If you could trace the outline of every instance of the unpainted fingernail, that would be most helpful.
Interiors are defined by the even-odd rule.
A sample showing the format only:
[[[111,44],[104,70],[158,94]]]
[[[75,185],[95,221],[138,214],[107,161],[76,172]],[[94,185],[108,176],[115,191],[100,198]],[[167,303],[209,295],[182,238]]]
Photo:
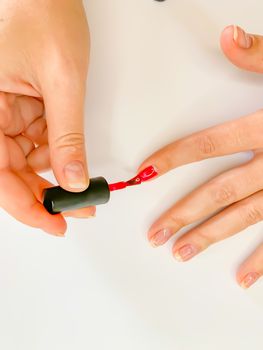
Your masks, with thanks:
[[[65,235],[64,233],[57,232],[59,233],[55,233],[55,236],[59,237],[63,237],[64,239]]]
[[[162,245],[166,243],[172,235],[172,233],[171,229],[166,228],[159,231],[152,237],[150,241],[151,245],[155,248]]]
[[[87,217],[88,218],[93,219],[91,218],[96,218],[96,214],[92,214]]]
[[[182,246],[182,247],[174,252],[174,258],[179,261],[182,262],[186,261],[190,259],[195,256],[198,252],[198,248],[191,244],[189,244]]]
[[[84,166],[80,161],[75,161],[70,163],[65,166],[64,171],[65,177],[69,187],[73,189],[86,189],[88,185],[88,181],[85,173]]]
[[[51,232],[44,230],[44,232],[50,235],[51,235],[58,237],[62,237],[60,238],[65,237],[65,233],[63,232]]]
[[[91,219],[96,218],[96,217],[95,213],[94,215],[82,216],[84,215],[75,215],[74,218],[81,219]]]
[[[255,272],[250,272],[252,273],[248,273],[244,278],[241,283],[241,287],[245,289],[248,289],[250,287],[259,279],[260,275],[259,273]]]
[[[236,43],[240,48],[245,49],[249,49],[252,45],[253,41],[253,37],[245,32],[243,29],[238,26],[233,26],[233,38]]]

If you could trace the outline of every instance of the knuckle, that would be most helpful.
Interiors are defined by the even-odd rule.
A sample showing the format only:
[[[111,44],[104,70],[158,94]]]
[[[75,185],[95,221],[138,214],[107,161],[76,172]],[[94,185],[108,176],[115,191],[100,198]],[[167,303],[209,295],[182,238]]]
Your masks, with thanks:
[[[201,158],[204,156],[207,156],[215,154],[216,148],[214,141],[211,136],[207,135],[203,135],[198,137],[197,136],[196,142],[197,148],[199,151]]]
[[[51,75],[49,71],[48,78],[47,78],[52,84],[56,88],[64,90],[73,89],[71,90],[78,89],[84,86],[86,80],[88,65],[88,60],[84,57],[78,57],[74,54],[70,53],[67,56],[60,48],[56,48],[51,51],[50,55],[50,59],[52,62],[52,66]]]
[[[173,227],[176,227],[174,228],[180,229],[187,225],[187,220],[182,217],[179,216],[174,213],[171,213],[170,215],[170,219],[172,223]]]
[[[80,55],[80,57],[75,57],[77,56],[73,54],[65,55],[63,51],[58,50],[55,54],[55,58],[60,72],[64,72],[66,74],[65,78],[69,75],[74,76],[79,79],[83,78],[83,72],[87,70],[88,61],[85,55]]]
[[[235,202],[237,197],[234,189],[233,186],[229,185],[221,186],[223,185],[217,186],[216,184],[215,188],[216,187],[214,191],[212,191],[213,193],[214,200],[217,204],[225,206]]]
[[[244,134],[242,129],[241,128],[237,130],[236,131],[233,136],[235,143],[238,146],[236,147],[240,147],[243,148],[244,142]]]
[[[74,153],[78,152],[78,151],[82,152],[84,148],[85,145],[84,136],[82,133],[69,133],[62,136],[61,136],[55,140],[54,145],[56,149],[61,149],[63,150],[67,149],[67,151]]]
[[[240,209],[240,215],[242,220],[246,226],[250,226],[255,224],[261,221],[263,218],[262,212],[253,204],[249,204],[242,206]]]

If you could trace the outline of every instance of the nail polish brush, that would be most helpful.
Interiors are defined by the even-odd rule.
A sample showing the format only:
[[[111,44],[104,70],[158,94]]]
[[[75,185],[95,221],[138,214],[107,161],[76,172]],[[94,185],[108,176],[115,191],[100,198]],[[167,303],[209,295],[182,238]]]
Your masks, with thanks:
[[[142,171],[130,180],[109,184],[104,177],[98,177],[90,179],[90,184],[87,190],[77,193],[69,192],[58,186],[46,189],[43,194],[43,203],[45,207],[50,214],[57,214],[65,211],[69,211],[81,208],[105,204],[110,200],[111,193],[115,191],[121,190],[144,183],[157,176],[158,174],[156,170],[152,165]]]

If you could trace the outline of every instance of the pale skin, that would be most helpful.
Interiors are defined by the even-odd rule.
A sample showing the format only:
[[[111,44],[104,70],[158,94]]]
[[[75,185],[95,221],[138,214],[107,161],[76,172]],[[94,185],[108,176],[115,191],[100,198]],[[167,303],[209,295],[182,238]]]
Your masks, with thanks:
[[[26,224],[43,230],[51,234],[63,236],[66,230],[66,221],[62,215],[53,216],[47,213],[41,202],[43,188],[53,186],[37,174],[51,167],[59,184],[68,191],[77,192],[84,190],[88,187],[89,181],[85,151],[84,128],[84,103],[89,57],[89,31],[82,0],[1,0],[0,5],[0,162],[0,206],[17,219]],[[65,215],[77,217],[89,217],[95,215],[95,208],[86,208]]]
[[[150,165],[156,166],[160,175],[185,164],[209,158],[232,154],[244,151],[253,151],[253,158],[245,164],[232,169],[212,179],[195,190],[182,199],[166,212],[153,224],[148,233],[149,240],[154,247],[162,246],[181,229],[187,225],[209,217],[211,217],[177,239],[173,247],[173,256],[180,261],[186,261],[205,250],[212,244],[227,238],[256,223],[263,220],[263,109],[250,115],[193,134],[168,145],[151,156],[141,165],[140,170]],[[235,26],[229,26],[223,32],[221,38],[221,46],[228,59],[237,66],[243,69],[255,72],[263,73],[263,36],[247,34],[240,28]],[[243,288],[248,288],[258,280],[263,274],[263,243],[247,259],[240,267],[237,273],[237,281]]]
[[[82,191],[88,187],[89,181],[85,151],[84,128],[84,100],[89,57],[89,30],[81,0],[1,0],[0,5],[0,200],[0,206],[17,219],[26,224],[43,230],[54,235],[63,236],[66,230],[66,222],[63,215],[53,216],[47,213],[41,202],[43,189],[52,185],[39,176],[39,172],[52,168],[58,182],[62,187],[70,191]],[[149,232],[149,239],[155,247],[163,244],[185,226],[221,210],[210,219],[193,229],[176,241],[173,250],[174,256],[181,261],[188,260],[214,243],[226,238],[263,219],[263,111],[259,111],[246,117],[190,135],[167,146],[150,157],[141,166],[140,170],[154,164],[161,175],[172,169],[182,165],[204,159],[248,150],[253,151],[255,157],[247,163],[218,176],[194,191],[177,203],[154,223]],[[247,35],[239,28],[231,26],[224,30],[221,39],[221,45],[225,54],[234,64],[243,69],[263,73],[263,37],[256,35]],[[247,289],[263,275],[263,243],[242,265],[237,274],[237,281]],[[86,208],[67,214],[76,217],[87,217],[95,215],[95,208]]]

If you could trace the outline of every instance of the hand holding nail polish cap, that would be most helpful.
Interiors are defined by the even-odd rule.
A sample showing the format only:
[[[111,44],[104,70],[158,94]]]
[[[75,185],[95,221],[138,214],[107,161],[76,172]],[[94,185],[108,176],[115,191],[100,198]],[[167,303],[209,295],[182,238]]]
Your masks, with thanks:
[[[1,111],[0,140],[0,166],[1,170],[0,183],[0,206],[23,223],[56,235],[63,235],[66,230],[66,223],[62,215],[50,216],[41,203],[41,197],[43,189],[52,185],[38,175],[39,171],[46,170],[51,167],[60,186],[68,191],[77,192],[85,190],[90,185],[86,162],[84,132],[84,104],[86,81],[89,59],[89,31],[82,0],[47,0],[43,1],[27,0],[0,0],[0,25],[1,36],[0,45],[1,54],[0,59],[0,107]],[[95,213],[95,207],[69,214],[73,216],[89,216]]]

